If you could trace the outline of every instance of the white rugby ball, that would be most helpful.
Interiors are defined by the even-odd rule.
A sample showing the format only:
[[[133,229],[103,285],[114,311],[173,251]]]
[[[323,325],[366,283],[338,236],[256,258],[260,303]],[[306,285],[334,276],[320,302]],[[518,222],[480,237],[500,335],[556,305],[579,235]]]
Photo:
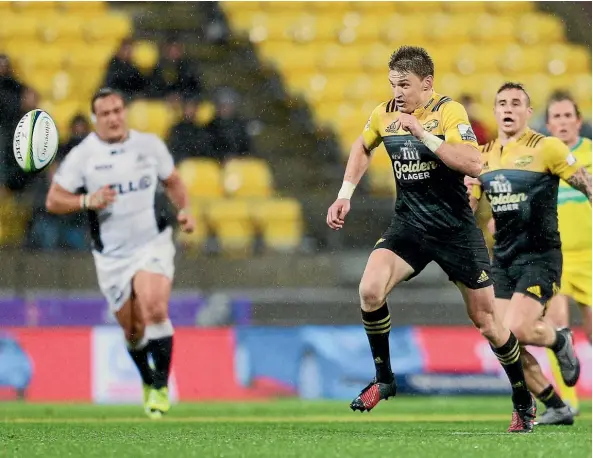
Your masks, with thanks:
[[[26,172],[36,172],[42,170],[52,163],[57,153],[59,141],[58,131],[54,122],[50,115],[44,111],[39,109],[34,109],[23,116],[16,127],[13,140],[13,152],[16,160],[20,167]]]

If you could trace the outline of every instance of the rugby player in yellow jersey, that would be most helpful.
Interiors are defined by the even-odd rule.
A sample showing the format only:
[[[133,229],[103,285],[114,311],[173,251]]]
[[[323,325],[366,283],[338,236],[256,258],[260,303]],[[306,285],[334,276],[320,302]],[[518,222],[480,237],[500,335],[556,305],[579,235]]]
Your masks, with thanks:
[[[562,243],[563,265],[560,293],[553,297],[546,311],[546,317],[556,328],[565,328],[569,326],[569,298],[573,299],[578,305],[581,311],[584,330],[591,343],[591,334],[592,274],[591,269],[592,255],[591,224],[592,216],[591,205],[584,196],[565,182],[561,180],[558,195],[558,214],[559,230]],[[592,141],[578,136],[581,126],[581,115],[577,105],[568,93],[559,92],[552,95],[548,103],[546,114],[547,128],[551,134],[565,143],[579,162],[591,173],[592,151]],[[563,381],[555,358],[550,354],[553,374],[562,399],[576,412],[578,411],[578,399],[575,387],[567,387]],[[556,424],[563,419],[555,409],[549,409],[539,418],[539,424]]]
[[[476,140],[463,105],[433,91],[434,66],[432,59],[423,48],[402,46],[390,57],[388,79],[393,91],[393,98],[375,108],[362,134],[352,145],[342,187],[337,199],[328,210],[327,223],[334,231],[342,228],[350,208],[350,199],[356,186],[368,168],[373,150],[383,141],[391,158],[398,192],[392,222],[376,244],[369,258],[359,288],[363,322],[368,338],[377,375],[350,404],[353,410],[370,411],[382,400],[396,395],[395,379],[390,364],[389,334],[391,323],[386,297],[396,285],[419,274],[429,262],[436,261],[461,290],[471,320],[488,340],[506,372],[513,388],[512,398],[514,409],[509,432],[532,432],[536,405],[526,385],[522,367],[518,340],[502,323],[501,315],[494,313],[494,293],[489,273],[491,265],[482,233],[477,227],[467,198],[463,180],[465,175],[477,176],[482,168]]]
[[[560,366],[562,377],[567,385],[575,386],[580,373],[580,365],[573,348],[572,335],[568,329],[555,329],[549,322],[542,320],[544,308],[559,287],[562,268],[560,236],[557,229],[557,196],[560,177],[591,200],[591,176],[576,160],[567,147],[558,139],[541,135],[528,128],[528,121],[532,112],[529,96],[521,84],[507,82],[497,92],[495,103],[495,114],[498,127],[498,138],[482,148],[483,167],[477,183],[473,185],[471,197],[473,209],[477,207],[477,200],[484,192],[490,202],[495,225],[492,274],[498,309],[504,313],[504,322],[518,338],[521,344],[552,348]],[[521,357],[529,389],[549,408],[557,409],[563,413],[563,424],[572,424],[574,420],[571,412],[547,381],[534,357],[522,346]]]

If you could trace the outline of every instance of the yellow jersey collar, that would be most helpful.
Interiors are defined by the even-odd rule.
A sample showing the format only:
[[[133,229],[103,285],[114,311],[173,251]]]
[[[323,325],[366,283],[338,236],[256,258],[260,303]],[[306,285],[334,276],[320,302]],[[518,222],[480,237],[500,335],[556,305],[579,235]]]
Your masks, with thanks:
[[[417,117],[423,114],[425,110],[429,108],[440,96],[433,90],[431,95],[427,102],[415,110],[414,110],[412,114]]]

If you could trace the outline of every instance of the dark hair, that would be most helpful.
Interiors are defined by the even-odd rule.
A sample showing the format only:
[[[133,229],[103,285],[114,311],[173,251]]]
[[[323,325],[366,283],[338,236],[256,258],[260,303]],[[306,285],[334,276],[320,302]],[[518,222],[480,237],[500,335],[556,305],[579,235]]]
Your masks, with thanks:
[[[75,124],[82,123],[86,124],[88,127],[89,123],[87,117],[80,113],[78,113],[71,119],[70,123],[70,127],[73,127]]]
[[[389,69],[404,73],[412,73],[423,79],[429,76],[434,76],[434,64],[432,59],[428,53],[424,48],[413,46],[402,46],[392,54],[389,61]]]
[[[572,103],[574,107],[577,119],[581,119],[581,113],[579,109],[577,104],[570,93],[567,91],[563,91],[559,90],[554,92],[549,98],[547,103],[545,117],[547,123],[549,119],[549,110],[552,104],[557,102],[568,101]]]
[[[106,87],[107,88],[102,88],[97,91],[93,96],[91,102],[91,112],[95,115],[95,102],[100,99],[113,95],[115,95],[121,98],[125,107],[126,103],[126,100],[122,93],[114,89]]]
[[[522,91],[525,95],[527,99],[527,104],[529,108],[531,106],[531,102],[529,94],[521,83],[513,82],[506,82],[497,90],[496,95],[497,95],[506,90],[509,90],[514,89]]]

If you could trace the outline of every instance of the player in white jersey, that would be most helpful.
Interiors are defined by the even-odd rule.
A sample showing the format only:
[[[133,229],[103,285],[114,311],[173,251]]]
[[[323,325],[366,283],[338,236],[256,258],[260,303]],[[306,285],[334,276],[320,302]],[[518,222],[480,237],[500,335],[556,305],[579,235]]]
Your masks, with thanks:
[[[167,147],[157,136],[127,129],[125,99],[113,89],[105,88],[96,93],[91,102],[95,130],[68,154],[57,171],[47,197],[46,205],[49,212],[59,214],[88,211],[98,283],[125,335],[129,352],[141,375],[143,382],[145,411],[151,418],[157,418],[170,409],[167,385],[170,367],[173,338],[173,327],[168,315],[168,305],[173,279],[175,250],[172,238],[172,229],[155,207],[155,198],[158,182],[162,183],[170,200],[178,210],[178,221],[183,232],[193,232],[195,222],[187,211],[188,201],[186,190]],[[150,366],[148,360],[149,352],[154,362],[154,370]]]

